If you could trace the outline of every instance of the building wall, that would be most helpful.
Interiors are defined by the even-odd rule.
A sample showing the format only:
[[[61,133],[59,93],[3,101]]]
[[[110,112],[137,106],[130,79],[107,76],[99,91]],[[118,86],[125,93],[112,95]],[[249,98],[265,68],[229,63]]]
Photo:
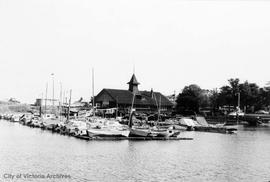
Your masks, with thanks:
[[[115,99],[110,96],[112,95],[108,94],[105,90],[102,90],[98,95],[95,100],[98,105],[100,106],[98,107],[103,109],[108,108],[114,108],[116,107],[121,111],[125,113],[129,112],[129,111],[131,107],[131,103],[117,103]],[[135,110],[139,112],[147,112],[151,113],[153,112],[157,112],[158,110],[157,106],[152,104],[146,105],[140,105],[135,103],[134,106]],[[161,112],[171,112],[172,110],[172,106],[168,106],[162,105],[162,106],[160,109]]]
[[[102,108],[103,107],[110,106],[111,104],[115,102],[113,98],[105,92],[101,93],[103,94],[100,94],[98,98],[96,98],[96,102],[98,102]]]

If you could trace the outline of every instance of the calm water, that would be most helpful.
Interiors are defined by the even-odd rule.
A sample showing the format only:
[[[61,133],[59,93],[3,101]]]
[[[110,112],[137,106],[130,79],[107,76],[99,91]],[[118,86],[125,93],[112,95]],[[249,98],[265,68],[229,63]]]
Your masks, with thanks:
[[[229,135],[209,133],[194,133],[196,132],[183,133],[183,135],[192,135],[195,140],[183,141],[85,141],[70,137],[53,134],[49,132],[34,128],[29,128],[16,123],[12,123],[5,121],[0,121],[0,181],[200,181],[270,181],[270,129],[241,129],[237,135]],[[4,178],[4,174],[11,174],[15,175],[20,174],[38,174],[42,175],[53,174],[63,174],[70,175],[71,179],[65,178],[48,179],[34,178],[23,179],[25,178],[13,179]]]

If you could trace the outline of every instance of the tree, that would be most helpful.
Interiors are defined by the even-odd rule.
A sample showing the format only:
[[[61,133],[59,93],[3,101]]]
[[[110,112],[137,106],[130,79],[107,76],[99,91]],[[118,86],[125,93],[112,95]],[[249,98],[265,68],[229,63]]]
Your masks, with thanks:
[[[182,113],[185,111],[189,111],[198,112],[200,108],[205,107],[211,107],[213,111],[218,111],[219,107],[222,106],[233,106],[235,109],[238,104],[238,93],[240,93],[240,109],[246,109],[246,111],[254,111],[262,109],[269,109],[270,103],[270,86],[261,88],[255,83],[250,83],[247,81],[240,83],[240,80],[237,78],[232,78],[228,80],[228,85],[223,86],[218,90],[216,89],[211,91],[202,89],[197,85],[194,84],[184,87],[183,91],[178,96],[176,100],[177,104],[176,108],[178,113]],[[229,108],[230,113],[230,107]]]
[[[217,103],[221,106],[227,105],[228,106],[232,106],[236,107],[237,105],[238,97],[238,93],[240,93],[240,108],[249,111],[257,110],[266,104],[266,100],[267,95],[264,91],[260,89],[258,85],[254,83],[248,83],[250,82],[246,81],[243,83],[239,83],[239,79],[237,78],[235,79],[230,79],[228,80],[229,84],[220,88],[220,92],[218,95]]]
[[[231,94],[231,103],[235,108],[237,105],[238,95],[237,95],[239,92],[239,81],[241,81],[237,78],[233,79],[232,78],[228,80],[230,86]]]
[[[255,107],[255,110],[264,109],[269,109],[270,101],[270,88],[264,87],[266,88],[259,88],[259,92],[257,100]]]
[[[185,111],[189,111],[198,112],[199,110],[200,98],[202,90],[201,89],[198,85],[193,84],[185,87],[184,87],[183,91],[178,96],[176,101],[177,105],[176,108],[178,113],[184,113]]]
[[[209,106],[211,107],[212,111],[212,112],[216,112],[217,111],[220,104],[218,98],[219,98],[219,94],[217,89],[214,89],[210,91],[209,100]]]
[[[259,91],[259,86],[257,84],[253,83],[248,83],[248,81],[245,81],[245,82],[239,85],[239,89],[241,96],[241,107],[247,109],[247,111],[251,111],[253,110],[252,107],[258,107],[258,103],[260,106]]]
[[[221,107],[223,105],[224,105],[237,107],[237,93],[239,93],[239,80],[238,78],[232,79],[232,78],[228,80],[229,84],[229,85],[224,86],[220,88],[220,92],[218,96],[217,101]]]

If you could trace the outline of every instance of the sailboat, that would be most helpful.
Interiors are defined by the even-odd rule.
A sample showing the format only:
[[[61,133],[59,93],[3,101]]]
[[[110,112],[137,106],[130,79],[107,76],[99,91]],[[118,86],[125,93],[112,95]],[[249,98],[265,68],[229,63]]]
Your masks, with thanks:
[[[132,121],[133,109],[135,98],[135,94],[134,92],[133,97],[131,108],[129,120],[129,128],[130,132],[129,136],[132,137],[158,137],[167,138],[172,137],[176,137],[181,133],[178,131],[176,132],[170,129],[166,129],[166,130],[158,128],[158,127],[153,128],[149,129],[145,129],[137,128],[134,126],[132,126]],[[158,121],[160,118],[160,107],[159,105],[158,112]],[[160,99],[160,104],[161,102],[161,97]]]
[[[164,138],[172,137],[176,137],[181,133],[178,131],[174,131],[174,130],[170,128],[166,129],[160,129],[158,125],[158,124],[160,120],[160,116],[161,100],[161,95],[159,98],[158,110],[158,114],[157,127],[156,125],[153,129],[152,127],[152,132],[151,130],[152,135],[159,137],[166,137]]]
[[[129,122],[128,124],[130,133],[129,134],[130,137],[144,137],[151,136],[151,131],[148,129],[139,129],[134,126],[131,125],[133,125],[132,121],[132,117],[134,113],[133,106],[134,106],[135,96],[136,96],[134,91],[133,95],[131,109],[130,108]]]
[[[128,137],[130,132],[130,131],[122,127],[119,123],[115,121],[111,122],[107,122],[108,125],[105,125],[105,122],[100,120],[99,122],[100,122],[103,124],[94,126],[95,125],[94,122],[92,128],[88,122],[87,132],[89,137]],[[92,69],[92,98],[93,114],[94,119],[95,117],[95,107],[94,88],[94,69]]]

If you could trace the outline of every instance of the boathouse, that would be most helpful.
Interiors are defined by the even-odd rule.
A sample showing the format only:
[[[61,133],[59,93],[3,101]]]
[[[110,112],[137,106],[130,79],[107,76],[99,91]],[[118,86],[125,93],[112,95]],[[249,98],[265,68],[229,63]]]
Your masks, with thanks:
[[[147,113],[152,112],[157,112],[159,107],[161,112],[171,112],[172,110],[173,105],[166,96],[165,96],[159,92],[154,92],[151,88],[151,91],[139,91],[138,85],[140,84],[137,80],[135,74],[133,74],[130,80],[127,84],[130,86],[127,90],[115,89],[108,89],[106,88],[102,89],[100,93],[95,97],[95,101],[97,104],[99,108],[116,108],[121,112],[127,113],[131,107],[133,101],[133,108],[138,112],[143,112]],[[134,97],[134,102],[133,100]]]

